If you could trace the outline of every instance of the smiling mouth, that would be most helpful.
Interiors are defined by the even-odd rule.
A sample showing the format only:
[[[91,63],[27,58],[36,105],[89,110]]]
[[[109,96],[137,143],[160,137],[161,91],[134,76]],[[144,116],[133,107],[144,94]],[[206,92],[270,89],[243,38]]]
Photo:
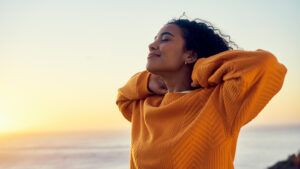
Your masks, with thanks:
[[[148,56],[148,58],[155,57],[159,57],[161,56],[156,54],[150,53]]]

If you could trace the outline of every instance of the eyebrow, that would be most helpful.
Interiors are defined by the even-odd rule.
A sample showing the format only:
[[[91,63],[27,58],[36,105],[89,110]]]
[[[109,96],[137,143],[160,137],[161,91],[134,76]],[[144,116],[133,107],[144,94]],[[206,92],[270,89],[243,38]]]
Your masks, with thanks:
[[[174,35],[172,33],[168,32],[164,32],[160,35],[162,36],[165,35],[169,35],[174,37]],[[156,36],[153,38],[156,39],[158,37]]]

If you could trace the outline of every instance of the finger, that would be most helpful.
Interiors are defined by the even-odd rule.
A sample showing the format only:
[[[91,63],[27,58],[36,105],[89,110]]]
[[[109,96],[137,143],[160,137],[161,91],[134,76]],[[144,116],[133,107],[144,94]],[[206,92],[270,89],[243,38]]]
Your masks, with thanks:
[[[159,92],[159,94],[166,94],[168,90],[166,89],[161,89],[157,92]]]
[[[194,82],[192,82],[191,85],[193,87],[198,87],[200,85]]]

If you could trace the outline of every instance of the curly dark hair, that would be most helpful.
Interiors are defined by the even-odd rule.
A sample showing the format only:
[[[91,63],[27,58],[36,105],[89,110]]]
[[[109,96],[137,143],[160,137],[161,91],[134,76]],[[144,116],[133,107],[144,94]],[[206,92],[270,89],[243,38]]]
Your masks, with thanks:
[[[191,50],[195,52],[196,52],[198,58],[199,58],[207,57],[227,50],[231,50],[235,49],[231,46],[234,45],[237,49],[238,47],[234,42],[230,40],[230,36],[226,35],[225,35],[218,29],[209,22],[205,20],[197,18],[193,20],[178,18],[180,19],[173,19],[167,22],[167,24],[175,24],[181,29],[183,37],[185,41],[185,45],[184,46],[186,50]],[[229,40],[226,40],[225,37],[229,37]]]

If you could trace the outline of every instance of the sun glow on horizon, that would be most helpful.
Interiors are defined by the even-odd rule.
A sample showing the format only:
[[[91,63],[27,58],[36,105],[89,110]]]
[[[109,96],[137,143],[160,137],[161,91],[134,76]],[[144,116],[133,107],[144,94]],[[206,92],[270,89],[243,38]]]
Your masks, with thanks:
[[[10,126],[10,124],[8,120],[3,114],[3,113],[0,112],[0,117],[1,115],[0,122],[0,132],[6,132],[7,128],[11,127]]]
[[[13,119],[9,116],[8,115],[10,114],[1,110],[0,111],[0,132],[1,134],[6,133],[12,133],[18,131],[18,129],[16,127],[19,125],[15,123],[14,123]]]

